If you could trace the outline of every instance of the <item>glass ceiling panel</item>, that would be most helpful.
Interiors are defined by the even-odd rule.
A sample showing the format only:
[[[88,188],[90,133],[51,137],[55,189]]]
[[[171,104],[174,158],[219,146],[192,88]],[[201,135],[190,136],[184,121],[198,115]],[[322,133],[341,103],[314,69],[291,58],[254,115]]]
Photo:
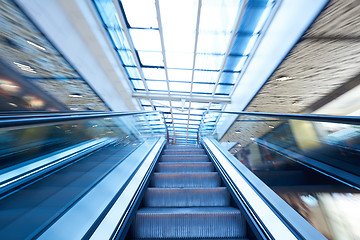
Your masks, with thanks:
[[[188,121],[185,119],[182,120],[178,119],[174,119],[174,123],[179,124],[187,124]]]
[[[144,106],[146,107],[143,107],[145,111],[152,111],[153,110],[152,107]]]
[[[204,111],[203,110],[199,110],[191,109],[190,113],[191,115],[194,114],[198,115],[202,115]]]
[[[190,83],[182,82],[169,82],[170,87],[170,91],[175,92],[182,92],[189,93],[190,91]]]
[[[191,102],[191,108],[200,109],[198,108],[202,109],[206,109],[208,107],[209,103],[205,102]]]
[[[195,116],[197,115],[191,115],[190,118],[190,120],[201,120],[202,116],[201,115]]]
[[[223,74],[222,74],[219,82],[222,83],[231,84],[235,83],[236,80],[239,75],[239,73],[223,72]]]
[[[143,67],[142,69],[144,74],[144,76],[146,79],[159,80],[166,80],[165,71],[164,69],[158,68],[147,68]]]
[[[140,79],[140,76],[137,68],[135,67],[125,67],[126,72],[127,71],[129,78],[131,78]]]
[[[158,28],[156,13],[155,3],[154,1],[144,0],[121,0],[127,19],[131,27],[144,28]]]
[[[213,53],[219,53],[224,54],[227,49],[231,35],[232,29],[234,25],[237,12],[240,4],[240,0],[207,0],[202,3],[202,6],[200,20],[200,28],[199,35],[198,52],[209,52],[209,50]]]
[[[167,51],[166,54],[167,67],[172,68],[179,68],[192,69],[193,65],[193,58],[194,54],[193,53],[175,52],[171,52]]]
[[[131,80],[131,82],[133,85],[135,89],[145,89],[145,87],[142,81],[140,80]]]
[[[177,119],[188,119],[188,115],[186,114],[179,114],[175,113],[173,114],[174,120]]]
[[[151,104],[150,100],[144,99],[139,99],[140,103],[140,104],[145,105],[151,106]]]
[[[156,110],[159,111],[166,112],[170,112],[170,108],[164,107],[156,107]]]
[[[198,37],[198,42],[197,53],[214,54],[224,55],[227,49],[230,35],[224,35],[220,33],[208,32],[200,32],[199,36]]]
[[[183,101],[171,101],[173,107],[182,108],[180,107],[188,108],[189,106],[189,102],[187,101],[181,102]]]
[[[218,85],[216,91],[216,93],[214,94],[219,95],[226,95],[230,94],[231,90],[232,90],[233,86],[229,85]]]
[[[189,124],[199,125],[200,123],[200,121],[190,120],[189,119]]]
[[[218,104],[212,103],[210,109],[213,110],[218,110],[223,109],[221,108],[225,105],[223,104]]]
[[[132,54],[130,50],[118,50],[118,52],[121,58],[124,65],[129,66],[135,66],[134,60],[133,59]]]
[[[142,65],[153,66],[163,66],[163,57],[162,52],[156,52],[142,51],[138,51],[138,56],[139,54],[140,61]]]
[[[207,94],[212,93],[213,90],[215,85],[213,84],[204,84],[194,83],[193,86],[192,92],[195,93],[203,94]],[[192,104],[191,106],[193,106]]]
[[[191,80],[192,74],[192,70],[173,69],[169,69],[168,67],[168,76],[170,81],[181,81],[190,82]]]
[[[215,83],[218,77],[219,73],[220,72],[212,71],[194,71],[194,82],[204,82]]]
[[[167,85],[165,81],[146,81],[147,85],[149,90],[154,90],[167,91],[168,89],[167,90]]]
[[[130,34],[134,44],[136,50],[141,51],[155,51],[160,52],[162,51],[160,37],[159,32],[158,30],[138,29],[129,29]]]
[[[188,112],[188,109],[186,109],[182,110],[177,108],[173,108],[173,113],[176,114],[183,114],[187,116]]]
[[[159,0],[159,4],[160,8],[162,23],[165,47],[167,52],[169,51],[176,52],[186,52],[190,53],[194,51],[195,35],[197,15],[198,1],[190,0]]]
[[[224,55],[220,55],[202,54],[197,54],[196,59],[195,69],[216,70],[220,70],[222,64],[224,60]]]

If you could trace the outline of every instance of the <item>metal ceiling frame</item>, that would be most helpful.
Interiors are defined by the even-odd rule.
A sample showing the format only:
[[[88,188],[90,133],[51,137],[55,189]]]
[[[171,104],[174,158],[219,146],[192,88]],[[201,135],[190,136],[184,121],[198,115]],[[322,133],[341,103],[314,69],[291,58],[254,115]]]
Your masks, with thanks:
[[[133,92],[132,97],[141,99],[145,99],[168,100],[181,101],[181,99],[185,99],[186,101],[203,102],[207,102],[220,103],[227,104],[231,103],[231,98],[227,96],[201,96],[195,95],[189,96],[191,95],[171,94],[172,95],[165,94],[161,94],[161,93],[157,94],[149,93],[150,94],[139,92]]]
[[[156,28],[160,36],[161,52],[163,59],[165,78],[162,82],[166,82],[166,90],[162,93],[154,93],[154,91],[149,90],[146,78],[142,69],[141,59],[139,57],[130,33],[131,26],[128,24],[125,13],[122,8],[120,0],[112,0],[115,7],[116,12],[119,17],[120,25],[123,30],[125,37],[129,44],[132,56],[134,60],[137,69],[140,75],[141,79],[139,79],[144,85],[145,90],[138,91],[134,88],[132,91],[132,97],[137,98],[139,103],[141,103],[140,99],[147,99],[154,111],[156,107],[153,100],[163,100],[169,102],[169,106],[164,106],[169,108],[170,118],[167,115],[165,122],[167,118],[172,120],[166,124],[172,124],[172,137],[176,144],[176,136],[180,136],[175,131],[176,127],[174,121],[174,110],[178,110],[178,108],[173,108],[173,101],[181,101],[183,106],[186,100],[188,102],[187,113],[182,114],[188,117],[183,119],[187,121],[186,128],[185,143],[187,143],[188,138],[192,138],[189,134],[191,116],[196,116],[190,112],[192,112],[192,102],[208,103],[207,110],[210,110],[213,103],[223,104],[221,108],[223,110],[226,105],[231,103],[231,96],[240,78],[238,77],[236,82],[232,84],[233,88],[229,94],[224,93],[223,97],[221,93],[216,94],[217,88],[221,85],[220,81],[237,35],[238,30],[240,26],[241,20],[247,8],[249,0],[239,1],[237,10],[233,27],[226,37],[229,36],[225,54],[221,54],[222,58],[221,66],[219,70],[216,70],[217,74],[215,82],[211,82],[212,92],[209,85],[209,94],[203,93],[193,93],[195,76],[198,45],[198,41],[200,32],[200,25],[203,0],[198,0],[194,43],[193,54],[192,68],[187,70],[191,70],[191,77],[190,84],[190,92],[182,94],[181,92],[171,91],[170,86],[169,73],[166,55],[166,50],[164,36],[164,31],[162,23],[160,5],[160,0],[154,0],[155,5],[156,17],[158,28]],[[145,107],[142,103],[141,107]],[[158,68],[159,66],[152,66]],[[144,66],[147,67],[153,67],[151,66]]]
[[[197,50],[197,46],[199,33],[200,19],[201,14],[202,0],[198,0],[198,5],[197,18],[195,34],[195,39],[193,57],[193,61],[192,72],[190,88],[190,97],[192,96],[192,92],[194,80],[194,76],[196,60]],[[193,101],[189,101],[189,106],[187,128],[186,134],[188,135],[189,130],[189,126],[191,107],[191,102]],[[185,142],[187,143],[188,137],[187,135],[186,138]]]
[[[168,74],[166,57],[165,50],[165,45],[164,40],[162,23],[161,18],[160,8],[159,4],[159,0],[155,0],[155,4],[157,19],[160,37],[162,53],[163,57],[164,68],[165,72],[166,82],[169,96],[171,95],[170,91],[169,80]],[[172,103],[170,99],[169,100],[169,104],[171,117],[173,130],[173,135],[175,135],[174,116],[173,118]],[[175,144],[176,142],[176,137],[175,139]],[[150,100],[151,102],[153,101],[151,100]]]

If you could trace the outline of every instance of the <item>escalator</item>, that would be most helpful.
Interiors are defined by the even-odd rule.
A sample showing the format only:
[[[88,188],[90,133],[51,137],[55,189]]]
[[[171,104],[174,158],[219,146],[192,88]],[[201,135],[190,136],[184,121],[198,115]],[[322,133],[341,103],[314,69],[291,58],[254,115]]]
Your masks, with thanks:
[[[344,184],[335,178],[342,176],[348,185],[360,182],[358,177],[337,169],[335,177],[330,179],[320,171],[315,173],[314,161],[294,152],[294,146],[283,149],[272,147],[280,154],[274,162],[272,152],[265,155],[265,168],[260,168],[262,148],[256,151],[253,145],[262,142],[260,138],[250,137],[247,147],[243,141],[232,145],[243,150],[232,154],[213,136],[204,132],[199,137],[200,145],[169,145],[166,141],[168,134],[163,114],[156,112],[143,113],[118,113],[52,115],[35,118],[31,116],[22,116],[21,122],[4,118],[0,123],[3,133],[3,139],[27,156],[21,163],[5,159],[13,165],[0,169],[0,236],[4,239],[109,239],[113,240],[148,239],[296,239],[327,239],[291,206],[300,206],[303,213],[308,213],[310,208],[304,208],[304,203],[311,203],[314,210],[316,201],[323,205],[330,196],[326,191],[335,189],[335,197],[359,196],[357,191],[342,192]],[[30,123],[34,133],[45,124],[51,129],[55,128],[69,139],[84,134],[85,138],[72,146],[55,152],[51,149],[44,149],[44,155],[40,157],[28,148],[27,142],[20,146],[16,136],[34,140],[27,129]],[[290,196],[284,196],[284,188],[298,191]],[[303,192],[308,188],[320,190],[318,195]],[[10,151],[15,148],[3,148],[4,156],[13,156]],[[48,138],[39,140],[51,140],[57,135],[49,134]],[[290,164],[285,164],[285,158],[294,158]],[[293,167],[301,161],[301,168]],[[163,123],[163,128],[153,127]],[[268,141],[266,146],[273,146]],[[296,200],[297,195],[302,202]]]
[[[149,186],[146,190],[140,207],[136,214],[127,237],[127,239],[203,239],[247,239],[246,221],[241,212],[235,205],[228,190],[224,185],[219,174],[203,149],[198,147],[184,147],[175,145],[171,145],[164,150],[159,162],[151,178]]]

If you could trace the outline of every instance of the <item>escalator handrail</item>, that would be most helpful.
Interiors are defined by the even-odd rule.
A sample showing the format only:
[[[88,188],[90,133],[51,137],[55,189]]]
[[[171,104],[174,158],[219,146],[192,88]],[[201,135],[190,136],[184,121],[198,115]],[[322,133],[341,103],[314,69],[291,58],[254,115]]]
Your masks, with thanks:
[[[100,118],[106,118],[126,116],[135,115],[147,114],[152,113],[162,113],[158,111],[152,111],[130,112],[108,112],[96,113],[88,113],[90,114],[82,113],[75,113],[77,112],[66,114],[48,114],[37,117],[33,115],[22,115],[18,118],[12,118],[8,119],[4,119],[0,117],[0,128],[15,127],[20,127],[24,126],[40,124],[63,123],[80,120],[86,120]]]
[[[345,116],[331,115],[309,114],[301,114],[279,113],[257,112],[248,112],[240,111],[238,112],[226,111],[208,110],[203,113],[202,119],[204,119],[204,116],[209,113],[213,112],[229,114],[249,116],[266,117],[277,118],[287,120],[301,120],[319,122],[329,122],[334,123],[347,124],[360,125],[360,117],[358,116]]]
[[[231,184],[229,189],[234,194],[233,196],[243,203],[245,210],[252,222],[256,222],[260,229],[264,229],[264,233],[271,235],[270,239],[290,239],[290,237],[284,237],[284,233],[290,231],[296,239],[326,239],[323,235],[308,222],[273,191],[253,173],[238,161],[232,154],[222,147],[218,141],[210,137],[204,137],[201,140],[204,147],[217,167],[221,165],[219,173],[225,177],[225,182]]]

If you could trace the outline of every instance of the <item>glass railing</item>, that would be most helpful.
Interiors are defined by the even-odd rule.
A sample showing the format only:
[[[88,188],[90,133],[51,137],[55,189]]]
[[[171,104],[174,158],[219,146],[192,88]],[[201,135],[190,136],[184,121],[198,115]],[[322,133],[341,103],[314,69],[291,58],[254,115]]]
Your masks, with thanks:
[[[163,114],[159,112],[119,113],[109,112],[67,112],[57,113],[51,112],[23,113],[17,114],[4,112],[0,114],[0,173],[3,173],[14,168],[40,160],[59,151],[77,146],[96,139],[113,139],[119,145],[127,145],[135,143],[141,143],[146,139],[151,137],[166,136],[167,132]]]
[[[360,232],[358,227],[360,208],[360,118],[347,116],[309,115],[286,114],[252,113],[241,112],[237,113],[208,111],[204,114],[199,131],[199,137],[208,136],[216,139],[234,156],[316,228],[326,237],[330,239],[360,239]],[[229,121],[234,121],[229,128]]]
[[[0,117],[0,236],[4,239],[36,239],[55,222],[70,211],[75,205],[82,210],[76,213],[77,224],[82,230],[93,224],[109,210],[108,208],[124,189],[132,175],[138,170],[154,146],[159,143],[164,144],[167,133],[164,117],[161,112],[141,112],[131,113],[93,112],[51,113],[40,112],[17,115],[2,113]]]

